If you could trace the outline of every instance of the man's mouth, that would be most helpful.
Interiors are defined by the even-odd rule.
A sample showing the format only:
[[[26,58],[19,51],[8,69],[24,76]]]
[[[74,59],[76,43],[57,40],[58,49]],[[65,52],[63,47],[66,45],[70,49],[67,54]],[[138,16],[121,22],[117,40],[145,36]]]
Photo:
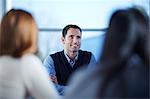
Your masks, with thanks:
[[[74,47],[78,47],[80,45],[70,45]]]

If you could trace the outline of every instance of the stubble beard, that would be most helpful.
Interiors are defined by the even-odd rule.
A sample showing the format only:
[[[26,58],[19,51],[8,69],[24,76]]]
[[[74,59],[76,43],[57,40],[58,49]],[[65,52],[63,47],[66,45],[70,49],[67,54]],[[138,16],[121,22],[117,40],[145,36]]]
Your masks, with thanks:
[[[70,53],[70,55],[73,55],[77,53],[79,49],[80,48],[75,47],[73,48],[68,49],[68,50]]]

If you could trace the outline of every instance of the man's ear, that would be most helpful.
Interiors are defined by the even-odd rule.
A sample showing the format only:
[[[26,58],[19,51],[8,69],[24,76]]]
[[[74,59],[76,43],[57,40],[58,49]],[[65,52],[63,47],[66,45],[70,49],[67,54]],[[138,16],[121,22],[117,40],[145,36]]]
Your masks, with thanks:
[[[62,35],[61,40],[61,41],[64,45],[65,43],[65,39]]]

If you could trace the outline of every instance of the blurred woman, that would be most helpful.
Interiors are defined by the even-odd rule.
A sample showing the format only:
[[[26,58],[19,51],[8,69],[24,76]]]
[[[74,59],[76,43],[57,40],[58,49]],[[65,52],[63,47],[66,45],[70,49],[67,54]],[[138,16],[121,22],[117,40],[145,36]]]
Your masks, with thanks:
[[[149,65],[150,65],[149,61],[148,48],[147,44],[148,40],[147,37],[149,34],[149,20],[147,15],[143,12],[142,11],[135,8],[130,8],[126,10],[121,10],[114,13],[111,18],[108,31],[106,34],[106,38],[105,42],[102,56],[100,62],[105,66],[106,66],[105,70],[103,72],[105,71],[104,78],[101,86],[99,89],[102,91],[98,94],[102,97],[113,97],[134,98],[148,98],[149,96],[149,80],[148,82],[149,76],[148,78],[149,72]]]
[[[36,99],[56,99],[58,98],[57,93],[53,85],[48,79],[48,74],[46,74],[46,70],[43,67],[41,62],[34,54],[37,50],[37,34],[38,30],[35,21],[30,13],[20,9],[12,9],[4,15],[4,16],[1,23],[0,40],[0,99],[25,99],[27,93],[28,93]]]
[[[103,50],[102,56],[99,61],[99,65],[95,68],[94,69],[83,72],[77,72],[80,74],[78,74],[71,80],[70,85],[67,91],[66,90],[66,94],[65,98],[68,99],[72,97],[76,97],[73,99],[84,99],[82,98],[89,99],[111,98],[148,98],[149,96],[149,58],[147,42],[150,37],[147,39],[148,34],[149,36],[149,21],[148,17],[145,13],[140,10],[136,8],[127,8],[129,9],[116,10],[111,17],[108,29],[106,33]]]

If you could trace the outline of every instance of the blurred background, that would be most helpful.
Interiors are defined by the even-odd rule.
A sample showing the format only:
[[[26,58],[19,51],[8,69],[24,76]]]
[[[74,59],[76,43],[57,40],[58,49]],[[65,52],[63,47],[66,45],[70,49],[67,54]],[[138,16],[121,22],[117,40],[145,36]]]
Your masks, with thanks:
[[[119,8],[125,8],[133,6],[141,6],[148,14],[150,17],[150,0],[0,0],[0,18],[2,18],[3,14],[12,8],[20,8],[26,10],[31,13],[32,13],[37,23],[39,29],[38,38],[38,42],[39,52],[38,54],[42,61],[47,55],[59,51],[63,49],[63,46],[60,40],[62,30],[66,25],[71,24],[75,24],[82,28],[83,32],[82,37],[82,42],[81,49],[91,51],[95,56],[95,57],[97,61],[100,55],[101,55],[101,51],[105,34],[105,30],[107,29],[108,23],[110,17],[113,12],[114,11]]]

